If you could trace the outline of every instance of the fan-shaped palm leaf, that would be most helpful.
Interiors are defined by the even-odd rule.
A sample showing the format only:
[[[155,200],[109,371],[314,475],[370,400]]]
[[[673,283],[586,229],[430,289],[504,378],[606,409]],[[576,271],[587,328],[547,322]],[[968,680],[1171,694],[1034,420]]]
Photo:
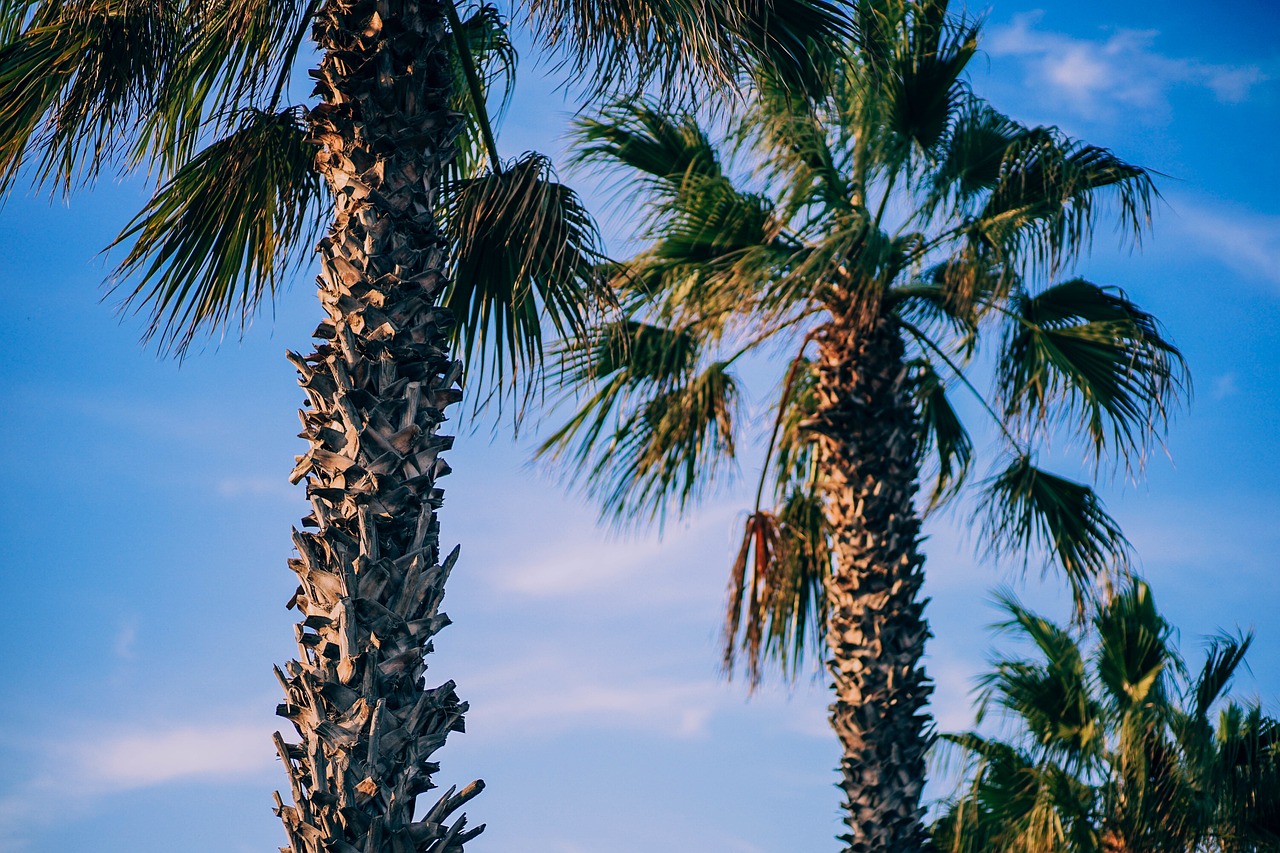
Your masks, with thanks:
[[[719,3],[701,0],[530,0],[527,8],[540,36],[553,45],[563,48],[576,69],[594,74],[594,91],[638,91],[651,81],[668,90],[727,85],[739,76],[752,62],[794,63],[797,80],[807,81],[815,45],[837,45],[850,33],[843,4],[829,0],[733,0]]]
[[[1080,432],[1090,437],[1096,458],[1100,458],[1108,447],[1124,459],[1132,452],[1139,454],[1168,419],[1169,410],[1187,384],[1181,352],[1164,338],[1155,318],[1137,308],[1120,290],[1103,288],[1079,279],[1056,285],[1035,296],[1015,300],[1001,364],[1000,382],[1006,416],[1017,422],[1043,422],[1052,418],[1076,418]]]
[[[180,40],[177,16],[167,3],[85,0],[38,6],[24,26],[0,47],[0,192],[4,191],[29,153],[38,150],[40,159],[34,172],[36,180],[69,189],[75,181],[92,179],[100,167],[120,151],[127,137],[121,130],[139,122],[161,79],[177,57]],[[10,9],[10,23],[25,13]]]
[[[263,299],[273,294],[282,274],[305,260],[319,224],[320,181],[312,166],[314,153],[296,112],[271,113],[256,111],[242,113],[236,131],[208,146],[173,176],[112,244],[130,246],[116,273],[118,280],[133,279],[139,283],[126,295],[124,303],[151,316],[148,334],[158,334],[162,344],[183,352],[198,334],[212,332],[236,320],[247,322]]]
[[[599,450],[589,475],[588,491],[600,500],[605,515],[621,528],[662,517],[669,508],[678,512],[699,497],[721,468],[735,457],[734,425],[737,402],[737,381],[722,361],[709,365],[680,386],[643,401],[638,409],[621,413],[610,443]]]
[[[988,480],[984,497],[986,516],[984,537],[996,552],[1043,550],[1061,567],[1069,582],[1078,605],[1082,606],[1092,596],[1097,584],[1113,577],[1117,566],[1127,566],[1129,545],[1115,521],[1107,514],[1100,500],[1090,487],[1051,474],[1035,466],[1027,455],[1018,455],[1007,468]]]
[[[451,260],[452,283],[447,302],[459,319],[460,344],[482,376],[491,371],[500,387],[508,376],[533,380],[543,353],[543,320],[548,320],[560,335],[577,335],[586,329],[591,304],[603,296],[596,267],[601,258],[598,234],[594,222],[573,191],[556,180],[545,157],[532,154],[480,177],[458,181],[446,186],[443,225],[453,248]]]

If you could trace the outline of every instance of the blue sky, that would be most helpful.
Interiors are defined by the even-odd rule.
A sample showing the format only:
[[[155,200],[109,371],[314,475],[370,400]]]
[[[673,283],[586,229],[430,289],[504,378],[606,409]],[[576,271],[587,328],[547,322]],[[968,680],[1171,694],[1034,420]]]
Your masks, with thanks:
[[[1,492],[5,701],[0,702],[0,851],[258,852],[283,844],[269,794],[286,784],[269,743],[277,692],[269,666],[292,655],[288,527],[305,513],[303,496],[284,481],[301,446],[295,411],[302,398],[282,351],[304,348],[319,315],[307,275],[247,332],[175,364],[137,346],[140,325],[100,301],[104,265],[98,254],[145,198],[140,185],[108,183],[66,205],[19,195],[0,210],[7,365],[0,378],[8,487]],[[455,623],[439,637],[429,673],[455,681],[472,706],[467,729],[441,752],[443,785],[483,777],[490,785],[468,813],[491,828],[468,848],[474,853],[636,853],[653,849],[761,853],[837,848],[836,744],[825,728],[826,691],[816,682],[754,696],[716,678],[718,619],[734,531],[751,484],[751,457],[743,458],[743,477],[663,538],[615,538],[596,528],[592,511],[526,464],[529,444],[483,426],[464,433],[452,455],[442,535],[464,546],[445,604]],[[1136,545],[1142,568],[1192,656],[1203,636],[1221,627],[1255,627],[1253,674],[1237,687],[1277,708],[1280,689],[1280,626],[1275,619],[1280,463],[1273,427],[1280,407],[1280,75],[1276,12],[1263,1],[1218,4],[1112,2],[996,3],[988,9],[984,57],[973,64],[975,88],[1022,121],[1052,123],[1158,171],[1165,202],[1141,254],[1116,251],[1104,236],[1080,273],[1124,288],[1163,320],[1190,360],[1198,393],[1142,484],[1110,483],[1103,492]],[[934,707],[945,729],[970,720],[968,692],[989,648],[990,589],[1013,572],[973,558],[963,511],[929,522],[930,670],[938,685]],[[532,148],[558,153],[567,107],[527,51],[522,81],[500,143],[509,154]],[[1064,613],[1056,588],[1031,576],[1022,594],[1052,612]],[[589,192],[591,179],[566,175]]]

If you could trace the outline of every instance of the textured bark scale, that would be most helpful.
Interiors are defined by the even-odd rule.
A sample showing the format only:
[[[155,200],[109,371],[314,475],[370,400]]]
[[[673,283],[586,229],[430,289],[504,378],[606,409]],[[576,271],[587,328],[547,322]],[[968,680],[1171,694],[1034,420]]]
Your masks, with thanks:
[[[316,331],[317,347],[305,357],[290,353],[307,396],[301,436],[311,443],[292,475],[294,483],[304,478],[313,511],[293,537],[299,556],[289,562],[300,582],[291,604],[304,618],[296,628],[299,658],[277,672],[287,698],[277,711],[293,722],[301,741],[293,745],[277,734],[276,747],[290,775],[293,805],[276,800],[292,853],[455,853],[484,827],[469,830],[452,814],[484,786],[479,782],[439,797],[423,814],[415,815],[416,796],[430,789],[438,765],[431,759],[450,731],[462,731],[465,706],[450,681],[426,690],[424,658],[433,636],[449,622],[439,607],[457,549],[441,560],[436,512],[443,498],[436,480],[450,471],[442,456],[453,439],[438,433],[447,406],[460,398],[461,365],[447,353],[451,314],[439,305],[445,251],[432,214],[436,181],[452,151],[457,119],[448,109],[450,61],[443,13],[439,4],[409,0],[334,0],[323,5],[313,32],[324,58],[314,75],[322,102],[309,115],[318,166],[335,198],[335,219],[321,245],[320,301],[328,315]]]
[[[820,464],[835,555],[835,572],[828,589],[829,609],[827,636],[835,695],[830,719],[843,747],[841,787],[846,798],[848,834],[840,836],[848,853],[917,853],[926,841],[920,800],[924,783],[927,716],[921,712],[933,690],[919,663],[928,634],[919,593],[923,577],[919,518],[912,499],[918,487],[917,422],[901,338],[888,320],[866,322],[840,321],[839,314],[819,334],[818,410],[810,424],[819,444]]]

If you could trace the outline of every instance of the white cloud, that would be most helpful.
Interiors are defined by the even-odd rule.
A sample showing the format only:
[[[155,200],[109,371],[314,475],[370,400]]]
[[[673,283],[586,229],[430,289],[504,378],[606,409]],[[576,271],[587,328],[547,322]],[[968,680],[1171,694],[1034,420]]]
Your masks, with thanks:
[[[122,625],[113,642],[113,650],[116,656],[123,660],[133,660],[136,656],[135,647],[137,638],[138,626],[136,618],[131,618]]]
[[[102,738],[86,739],[65,750],[64,757],[76,766],[76,775],[89,787],[117,790],[150,786],[188,777],[227,778],[248,774],[270,766],[275,757],[270,731],[255,725],[230,726],[186,726],[158,731],[151,730],[120,733]]]
[[[272,767],[275,757],[269,725],[209,723],[99,730],[78,726],[60,737],[43,737],[27,745],[33,770],[23,779],[11,763],[6,786],[0,787],[0,850],[23,850],[25,837],[35,828],[91,809],[112,794],[186,780],[230,780],[258,774]]]
[[[1280,286],[1280,216],[1261,214],[1251,210],[1190,197],[1169,198],[1174,215],[1164,219],[1170,229],[1175,232],[1180,242],[1191,245],[1202,254],[1212,258],[1245,278]]]
[[[1130,116],[1134,110],[1155,116],[1168,111],[1168,92],[1177,86],[1208,90],[1221,103],[1237,103],[1247,99],[1252,89],[1266,79],[1260,68],[1250,65],[1242,66],[1224,65],[1162,55],[1154,49],[1157,31],[1122,29],[1113,31],[1105,40],[1084,39],[1036,28],[1044,13],[1034,12],[1016,16],[1010,25],[992,28],[985,47],[993,56],[1020,56],[1027,64],[1028,83],[1056,94],[1086,119],[1108,118],[1123,110]]]
[[[690,568],[706,563],[708,546],[732,529],[732,519],[738,511],[737,506],[706,507],[691,525],[671,527],[661,539],[653,534],[620,542],[611,540],[587,517],[568,520],[566,527],[551,538],[543,534],[529,540],[544,543],[534,550],[487,554],[479,561],[490,566],[486,580],[501,592],[540,598],[559,598],[567,594],[609,591],[620,594],[626,586],[625,600],[633,604],[641,600],[652,602],[654,595],[666,599],[687,594],[691,589],[687,577]],[[726,550],[715,554],[727,571],[731,557]]]

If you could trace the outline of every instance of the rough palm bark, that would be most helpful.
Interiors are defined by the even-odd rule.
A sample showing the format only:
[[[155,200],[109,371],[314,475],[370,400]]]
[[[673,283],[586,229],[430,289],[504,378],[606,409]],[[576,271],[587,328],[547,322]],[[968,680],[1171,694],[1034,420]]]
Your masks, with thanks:
[[[316,331],[317,345],[309,356],[290,355],[307,396],[302,435],[311,445],[292,475],[294,483],[304,478],[313,511],[293,537],[299,554],[290,564],[300,582],[291,604],[304,618],[296,629],[300,658],[277,672],[287,697],[278,712],[294,723],[301,743],[275,742],[290,776],[293,804],[276,801],[293,853],[401,853],[457,851],[484,827],[465,830],[465,817],[450,816],[483,787],[479,781],[456,793],[452,788],[415,820],[415,797],[431,788],[438,765],[431,759],[450,731],[462,731],[465,710],[450,682],[426,690],[424,657],[447,618],[438,608],[457,549],[441,562],[436,512],[443,497],[436,481],[450,470],[441,456],[453,439],[438,433],[445,407],[460,398],[461,364],[447,353],[451,313],[438,305],[445,251],[432,214],[435,185],[451,153],[457,118],[448,108],[448,33],[440,4],[413,0],[333,0],[323,6],[313,32],[324,58],[314,75],[322,102],[309,115],[318,166],[335,198],[335,218],[320,247],[323,262],[318,292],[327,316]]]
[[[921,797],[925,775],[927,717],[922,712],[932,688],[919,662],[928,634],[919,593],[923,577],[919,518],[912,499],[918,487],[917,424],[901,337],[887,317],[869,323],[859,322],[837,308],[819,335],[818,407],[809,427],[816,436],[828,520],[833,533],[834,573],[827,587],[829,614],[826,629],[835,699],[830,708],[831,722],[843,747],[841,767],[848,833],[840,837],[849,853],[909,853],[923,849],[925,841]]]

